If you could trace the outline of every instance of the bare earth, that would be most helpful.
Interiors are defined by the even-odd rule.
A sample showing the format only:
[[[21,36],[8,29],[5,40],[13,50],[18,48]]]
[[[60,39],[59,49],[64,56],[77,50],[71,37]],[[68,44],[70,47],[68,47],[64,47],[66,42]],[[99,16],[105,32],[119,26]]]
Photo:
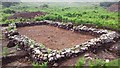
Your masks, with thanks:
[[[43,26],[36,26],[24,27],[18,28],[18,32],[22,35],[25,35],[39,43],[41,43],[45,45],[47,47],[53,49],[59,49],[57,50],[65,48],[72,47],[75,45],[80,44],[89,40],[95,38],[94,36],[82,34],[81,33],[77,33],[63,29],[51,26],[45,25],[41,25]]]

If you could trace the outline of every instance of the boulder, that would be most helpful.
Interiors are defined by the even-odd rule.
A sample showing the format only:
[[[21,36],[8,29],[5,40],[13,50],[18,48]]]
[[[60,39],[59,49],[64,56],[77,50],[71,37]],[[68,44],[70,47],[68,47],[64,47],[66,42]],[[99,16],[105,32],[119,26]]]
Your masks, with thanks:
[[[52,55],[53,54],[48,54],[48,58],[50,58]]]
[[[53,57],[49,57],[49,61],[53,61],[55,59]]]
[[[57,59],[61,58],[61,55],[57,54],[56,57]]]
[[[46,61],[47,59],[47,57],[43,57],[43,60]]]
[[[16,40],[10,40],[7,45],[8,49],[9,48],[16,46],[15,41]]]

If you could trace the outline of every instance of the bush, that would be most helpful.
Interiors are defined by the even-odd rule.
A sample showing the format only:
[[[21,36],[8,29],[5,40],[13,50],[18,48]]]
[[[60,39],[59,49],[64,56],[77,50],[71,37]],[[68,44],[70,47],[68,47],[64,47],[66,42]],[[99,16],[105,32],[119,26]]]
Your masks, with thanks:
[[[83,67],[85,63],[85,58],[83,57],[81,58],[80,58],[78,62],[77,63],[76,65],[75,63],[75,68],[83,68]]]
[[[62,16],[61,15],[57,15],[57,19],[58,21],[62,21]]]
[[[19,21],[21,22],[25,22],[29,19],[21,18],[20,18]]]
[[[84,20],[80,19],[76,19],[75,22],[75,24],[79,25],[77,24],[81,24],[86,23],[82,21]]]
[[[49,20],[51,20],[56,21],[57,17],[58,16],[52,15],[46,15],[44,18],[44,19]]]
[[[103,68],[106,62],[103,60],[99,59],[95,58],[97,59],[89,60],[89,64],[90,68]]]
[[[2,2],[2,6],[4,7],[8,7],[13,6],[17,4],[19,4],[19,2]]]
[[[8,14],[3,14],[2,19],[3,22],[7,20],[10,15]]]
[[[68,18],[67,17],[63,17],[62,22],[68,22]]]
[[[5,23],[6,24],[14,23],[15,22],[12,18],[11,20],[6,20]]]
[[[4,13],[9,14],[15,13],[15,11],[11,9],[7,8],[8,9],[3,10]]]
[[[36,16],[35,21],[40,21],[45,19],[42,17],[37,17]]]
[[[46,4],[41,5],[40,7],[44,8],[48,8],[49,6]]]

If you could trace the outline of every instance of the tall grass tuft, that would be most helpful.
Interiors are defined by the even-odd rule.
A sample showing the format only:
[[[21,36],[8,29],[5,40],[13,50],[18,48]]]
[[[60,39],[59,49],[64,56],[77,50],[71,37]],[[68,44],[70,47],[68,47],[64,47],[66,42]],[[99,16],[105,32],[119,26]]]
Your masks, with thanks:
[[[75,64],[75,68],[83,68],[83,67],[85,63],[85,58],[83,57],[81,58],[80,58],[78,62]]]
[[[41,64],[33,62],[33,64],[32,62],[33,68],[48,68],[48,62],[45,62]]]

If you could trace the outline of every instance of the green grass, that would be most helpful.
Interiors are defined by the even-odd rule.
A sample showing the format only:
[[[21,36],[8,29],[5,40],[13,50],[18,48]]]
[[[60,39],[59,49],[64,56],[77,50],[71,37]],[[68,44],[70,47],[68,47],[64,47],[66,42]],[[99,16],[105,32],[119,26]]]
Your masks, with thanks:
[[[78,62],[75,64],[75,68],[83,68],[85,64],[85,58],[83,57],[81,58],[80,58]]]
[[[33,64],[32,62],[33,68],[48,68],[48,62],[45,62],[41,64],[33,62]]]
[[[7,47],[3,47],[2,53],[3,52],[2,54],[5,58],[9,53],[8,48]]]
[[[87,62],[86,62],[85,58],[83,57],[82,59],[81,57],[75,65],[76,68],[83,68],[84,67],[86,63],[88,63],[89,68],[114,68],[112,67],[120,68],[120,58],[113,60],[109,62],[108,63],[101,59],[94,59],[90,60]]]
[[[47,20],[45,19],[50,20],[56,21],[67,22],[72,22],[76,24],[87,24],[89,23],[97,25],[100,27],[103,26],[109,27],[117,30],[120,30],[120,25],[118,21],[118,13],[116,12],[110,12],[105,9],[101,7],[100,7],[98,3],[21,3],[20,5],[12,6],[8,9],[15,10],[17,12],[21,12],[28,11],[30,12],[41,11],[50,13],[45,16],[39,17],[34,18],[36,19],[31,19],[32,21]],[[0,14],[2,14],[3,21],[0,21],[0,23],[9,23],[9,21],[6,21],[6,17],[10,16],[8,15],[13,15],[11,14],[6,14],[2,11],[5,9],[6,9],[8,8],[4,8],[4,9],[0,11]],[[18,22],[23,21],[21,22],[27,21],[31,21],[27,19],[22,20],[20,19],[15,19],[17,20],[12,20],[12,22]],[[48,6],[48,8],[41,7],[41,5],[44,5],[42,4],[47,4]]]
[[[2,40],[2,31],[0,29],[0,40]]]
[[[104,64],[108,67],[107,68],[117,67],[116,66],[119,68],[120,68],[120,58],[112,61],[109,61],[111,62]]]

